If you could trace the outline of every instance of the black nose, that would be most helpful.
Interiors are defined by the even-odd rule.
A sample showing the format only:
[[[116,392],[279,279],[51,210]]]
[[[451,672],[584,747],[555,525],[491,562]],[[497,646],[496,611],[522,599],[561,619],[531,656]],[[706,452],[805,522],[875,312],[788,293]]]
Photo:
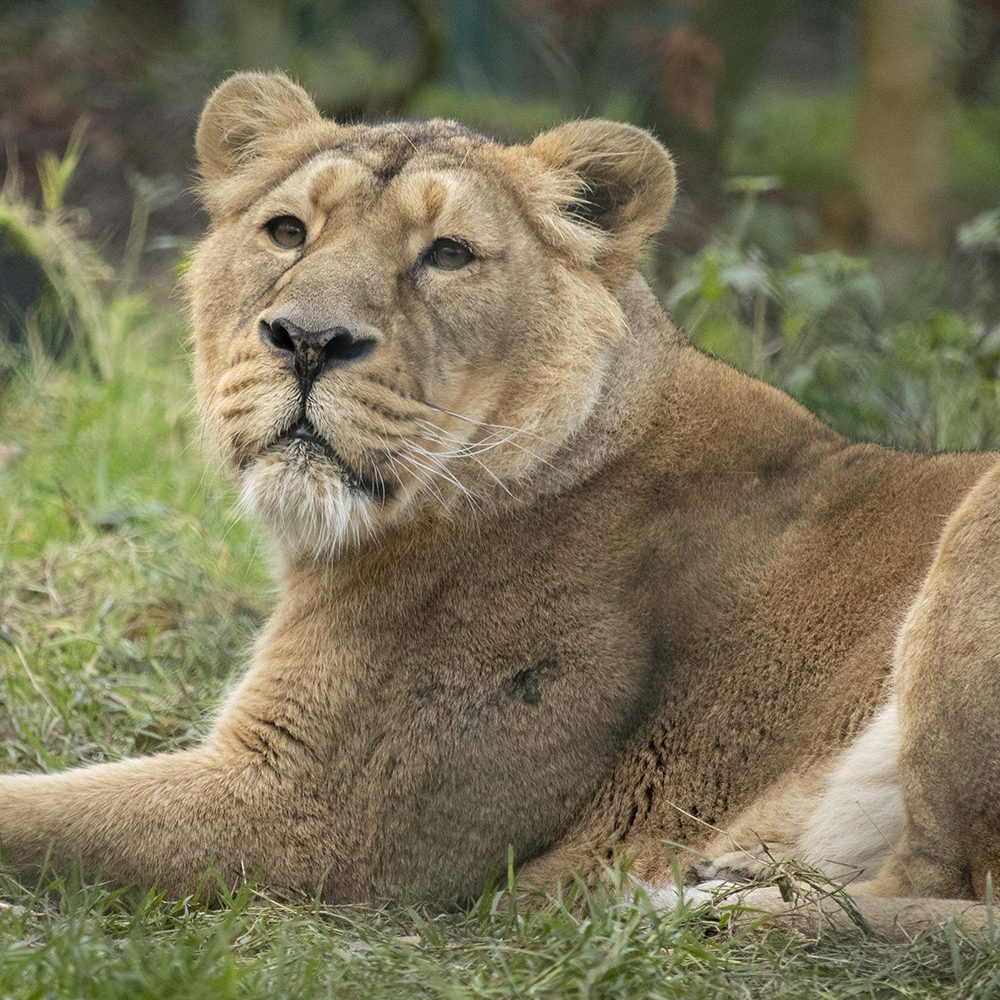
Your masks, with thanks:
[[[260,336],[265,345],[277,355],[291,362],[304,387],[308,388],[323,371],[359,360],[371,353],[376,343],[374,339],[359,337],[348,327],[336,326],[321,330],[306,330],[284,316],[268,321],[261,320],[259,324]]]

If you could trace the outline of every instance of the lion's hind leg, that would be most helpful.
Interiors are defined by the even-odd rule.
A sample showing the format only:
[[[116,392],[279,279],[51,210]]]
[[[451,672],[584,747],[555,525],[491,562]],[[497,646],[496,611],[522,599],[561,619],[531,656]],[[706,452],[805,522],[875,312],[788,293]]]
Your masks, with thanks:
[[[1000,466],[995,466],[979,481],[946,525],[932,568],[912,608],[898,642],[894,681],[899,707],[899,769],[905,816],[903,835],[871,888],[880,894],[984,899],[990,875],[1000,877]]]

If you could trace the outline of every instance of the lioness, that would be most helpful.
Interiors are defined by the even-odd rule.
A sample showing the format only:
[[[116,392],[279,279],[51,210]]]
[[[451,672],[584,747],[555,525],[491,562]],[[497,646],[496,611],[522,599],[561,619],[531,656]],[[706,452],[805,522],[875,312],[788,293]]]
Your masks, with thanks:
[[[305,92],[282,75],[238,74],[216,89],[196,133],[204,200],[213,220],[187,275],[195,342],[195,380],[202,421],[238,480],[245,505],[268,525],[278,544],[282,593],[249,666],[201,747],[52,775],[0,777],[0,843],[13,866],[74,863],[117,884],[152,883],[181,894],[209,867],[337,901],[382,899],[454,902],[476,895],[505,865],[510,844],[524,884],[553,890],[576,874],[592,879],[617,851],[656,895],[679,871],[711,882],[794,857],[851,882],[860,912],[888,929],[901,914],[912,927],[971,906],[1000,862],[1000,481],[994,456],[902,454],[845,440],[780,392],[697,353],[671,325],[636,269],[645,240],[661,228],[675,193],[671,158],[647,132],[607,121],[570,122],[521,147],[498,144],[449,121],[343,126],[322,118]],[[750,903],[788,909],[774,890],[753,890]]]

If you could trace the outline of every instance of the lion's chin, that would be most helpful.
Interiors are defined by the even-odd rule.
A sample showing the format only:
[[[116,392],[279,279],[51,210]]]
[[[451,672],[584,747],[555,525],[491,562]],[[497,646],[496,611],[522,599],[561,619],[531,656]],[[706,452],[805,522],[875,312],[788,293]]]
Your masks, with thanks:
[[[293,447],[277,452],[265,453],[242,471],[240,497],[242,506],[269,529],[284,548],[295,554],[316,557],[335,556],[347,549],[358,547],[374,533],[378,505],[371,496],[349,484],[336,464],[324,456],[303,448]]]

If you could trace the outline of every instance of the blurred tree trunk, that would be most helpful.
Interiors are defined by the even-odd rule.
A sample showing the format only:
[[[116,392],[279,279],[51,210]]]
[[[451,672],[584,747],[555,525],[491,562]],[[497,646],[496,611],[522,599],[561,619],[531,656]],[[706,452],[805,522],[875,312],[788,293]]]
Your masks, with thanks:
[[[954,0],[866,0],[862,24],[862,83],[856,129],[856,166],[872,240],[876,248],[924,248],[942,244],[946,238],[943,205],[949,158],[950,128],[955,97],[956,11]]]

